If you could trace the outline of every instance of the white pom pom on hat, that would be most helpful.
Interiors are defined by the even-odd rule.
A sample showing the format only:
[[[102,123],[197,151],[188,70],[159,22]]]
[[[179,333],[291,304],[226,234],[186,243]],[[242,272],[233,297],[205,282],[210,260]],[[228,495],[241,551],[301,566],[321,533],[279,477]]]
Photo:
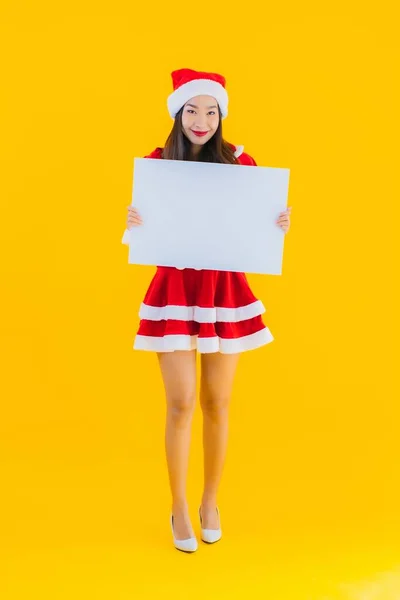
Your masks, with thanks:
[[[228,95],[225,88],[226,82],[225,78],[221,75],[214,73],[203,72],[190,69],[182,69],[171,72],[174,90],[168,97],[167,103],[170,116],[174,118],[181,108],[192,98],[199,95],[209,95],[216,99],[221,111],[222,118],[226,117],[228,113]]]

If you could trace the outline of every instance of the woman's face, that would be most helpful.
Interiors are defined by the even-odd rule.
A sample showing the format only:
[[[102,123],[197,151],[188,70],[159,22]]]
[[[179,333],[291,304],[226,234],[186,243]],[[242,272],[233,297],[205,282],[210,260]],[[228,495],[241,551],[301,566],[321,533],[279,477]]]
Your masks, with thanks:
[[[199,95],[189,100],[184,106],[182,117],[182,124],[183,130],[186,136],[193,144],[201,146],[210,140],[218,128],[220,116],[216,99],[207,95]]]

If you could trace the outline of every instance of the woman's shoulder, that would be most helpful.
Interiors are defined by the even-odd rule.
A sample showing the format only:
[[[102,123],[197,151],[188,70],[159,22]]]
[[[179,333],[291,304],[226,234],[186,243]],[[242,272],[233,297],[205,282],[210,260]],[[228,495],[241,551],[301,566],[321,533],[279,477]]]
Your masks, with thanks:
[[[251,155],[244,152],[242,152],[238,158],[240,164],[244,165],[253,166],[257,166],[257,164],[255,160]]]
[[[161,159],[162,157],[163,148],[158,147],[149,154],[144,157],[146,158],[156,158]]]
[[[256,162],[252,156],[245,152],[244,151],[244,147],[243,145],[239,145],[229,144],[233,151],[235,156],[238,160],[240,164],[245,165],[257,166]]]

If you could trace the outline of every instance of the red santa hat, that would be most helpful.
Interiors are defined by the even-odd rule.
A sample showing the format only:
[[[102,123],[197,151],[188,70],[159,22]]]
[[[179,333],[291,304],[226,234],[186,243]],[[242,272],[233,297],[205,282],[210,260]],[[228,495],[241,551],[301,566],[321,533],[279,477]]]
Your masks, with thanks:
[[[228,113],[228,95],[225,86],[226,82],[223,76],[215,73],[211,73],[196,71],[189,69],[182,69],[171,72],[174,90],[169,96],[167,102],[170,115],[173,119],[181,108],[192,98],[199,95],[209,95],[216,99],[221,111],[222,118],[226,117]]]

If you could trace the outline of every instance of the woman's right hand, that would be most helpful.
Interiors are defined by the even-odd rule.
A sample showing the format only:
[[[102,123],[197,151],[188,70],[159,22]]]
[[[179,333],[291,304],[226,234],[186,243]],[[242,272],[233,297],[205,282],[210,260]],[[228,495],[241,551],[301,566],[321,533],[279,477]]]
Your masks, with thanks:
[[[137,226],[142,224],[142,220],[136,208],[132,206],[128,206],[127,228],[130,229],[134,226]]]

